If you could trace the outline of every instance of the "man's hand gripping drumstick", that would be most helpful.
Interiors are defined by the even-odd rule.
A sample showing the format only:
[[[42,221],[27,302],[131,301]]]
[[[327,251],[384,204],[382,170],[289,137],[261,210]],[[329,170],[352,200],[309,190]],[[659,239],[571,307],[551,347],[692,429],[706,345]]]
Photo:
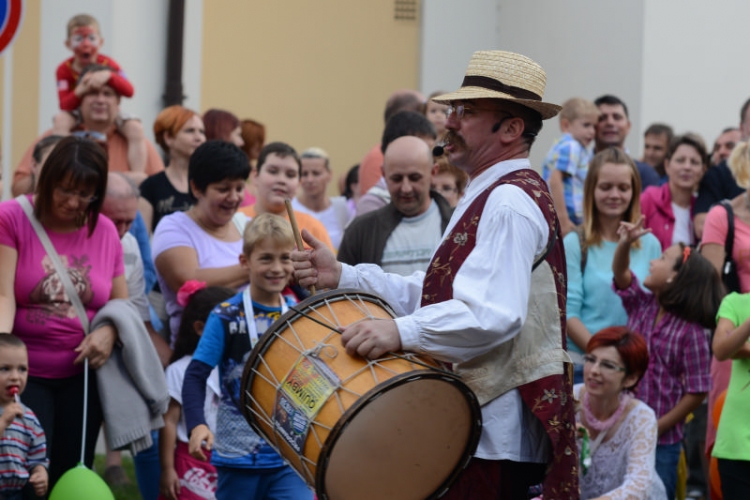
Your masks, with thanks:
[[[334,253],[324,244],[312,236],[308,231],[303,229],[301,233],[302,239],[311,249],[301,251],[297,250],[292,251],[291,256],[294,268],[294,277],[300,285],[305,287],[314,286],[321,288],[334,288],[338,287],[342,272],[342,264],[336,260]],[[361,321],[341,328],[342,335],[341,340],[348,354],[352,356],[356,354],[371,359],[376,359],[389,352],[401,350],[401,340],[395,320],[374,319]]]
[[[302,251],[304,250],[304,246],[296,219],[296,217],[292,206],[291,199],[285,199],[285,204],[290,223],[292,227],[293,232],[295,239],[297,250]],[[307,287],[309,291],[312,295],[316,295],[316,287],[313,283]]]
[[[318,288],[337,288],[340,279],[342,266],[337,260],[333,252],[323,243],[312,236],[307,230],[303,229],[301,233],[302,239],[310,249],[299,249],[291,251],[291,257],[294,267],[294,277],[299,285],[307,288],[311,286]]]

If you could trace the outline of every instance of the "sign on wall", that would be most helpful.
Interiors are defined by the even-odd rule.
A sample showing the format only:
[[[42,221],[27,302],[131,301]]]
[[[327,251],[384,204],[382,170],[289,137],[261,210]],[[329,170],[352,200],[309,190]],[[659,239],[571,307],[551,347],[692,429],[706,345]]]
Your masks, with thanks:
[[[22,21],[24,8],[24,4],[23,0],[0,0],[0,55],[11,45],[20,29]]]

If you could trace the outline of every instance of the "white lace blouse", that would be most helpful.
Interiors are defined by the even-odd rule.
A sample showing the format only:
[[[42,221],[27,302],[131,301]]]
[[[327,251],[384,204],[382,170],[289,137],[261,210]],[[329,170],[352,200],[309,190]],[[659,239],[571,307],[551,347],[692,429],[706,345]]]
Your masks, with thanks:
[[[635,404],[626,415],[614,435],[605,439],[594,452],[591,458],[591,463],[586,474],[580,469],[581,500],[593,499],[608,500],[666,500],[666,490],[655,469],[655,458],[657,438],[657,421],[653,410],[643,402],[634,399]],[[575,399],[580,399],[582,383],[574,387]],[[579,438],[579,451],[582,446]],[[581,420],[579,411],[577,421]]]

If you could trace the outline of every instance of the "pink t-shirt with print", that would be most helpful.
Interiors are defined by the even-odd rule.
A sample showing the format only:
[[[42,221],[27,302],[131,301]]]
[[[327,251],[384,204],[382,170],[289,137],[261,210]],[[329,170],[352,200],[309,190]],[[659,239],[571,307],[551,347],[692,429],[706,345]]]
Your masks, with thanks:
[[[74,308],[70,302],[47,254],[18,202],[11,200],[0,203],[0,244],[13,248],[19,253],[15,276],[16,311],[13,330],[28,346],[29,375],[46,378],[60,378],[72,376],[82,372],[84,366],[72,364],[77,355],[74,350],[84,338],[83,330]],[[113,278],[124,274],[123,250],[114,224],[106,217],[100,216],[93,234],[88,238],[88,226],[71,233],[47,232],[77,290],[90,320],[110,298]]]
[[[732,257],[735,263],[740,282],[741,291],[744,293],[750,292],[750,227],[735,216],[734,221],[735,231]],[[725,246],[728,229],[727,213],[724,207],[720,205],[716,205],[710,209],[705,220],[702,241],[703,244],[713,243]]]

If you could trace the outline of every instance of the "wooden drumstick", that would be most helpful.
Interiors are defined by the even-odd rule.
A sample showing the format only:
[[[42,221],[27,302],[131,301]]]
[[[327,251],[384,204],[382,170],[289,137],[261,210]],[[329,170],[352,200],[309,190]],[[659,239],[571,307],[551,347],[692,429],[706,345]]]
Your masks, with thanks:
[[[304,245],[294,212],[290,199],[285,199],[286,208],[293,231],[295,238],[296,243],[298,251],[304,251]],[[312,295],[316,295],[316,290],[314,285],[310,285],[308,289]]]

